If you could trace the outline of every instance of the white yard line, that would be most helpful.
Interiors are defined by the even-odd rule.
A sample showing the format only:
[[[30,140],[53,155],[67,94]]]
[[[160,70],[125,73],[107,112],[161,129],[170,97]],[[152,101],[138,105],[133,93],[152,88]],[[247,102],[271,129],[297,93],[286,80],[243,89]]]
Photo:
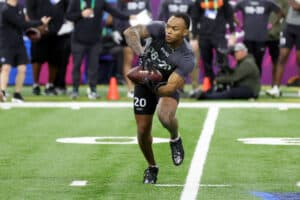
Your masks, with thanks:
[[[219,111],[219,107],[211,107],[208,111],[206,119],[204,123],[204,126],[197,144],[189,170],[185,185],[181,194],[181,200],[193,200],[197,198],[197,194],[200,189],[199,185],[201,180],[202,175],[206,159],[209,148],[210,142],[214,132],[215,125],[218,115]]]
[[[106,102],[35,102],[15,103],[11,103],[7,102],[3,103],[0,103],[0,108],[4,109],[15,108],[68,108],[72,109],[89,108],[130,108],[133,106],[132,102],[111,102]],[[209,108],[213,107],[226,108],[271,108],[281,109],[282,110],[292,108],[300,109],[300,103],[274,103],[252,102],[181,102],[178,107],[185,108]]]
[[[81,187],[86,186],[88,181],[84,180],[75,180],[71,182],[70,185],[70,186]]]
[[[198,187],[231,187],[231,185],[219,184],[202,184],[198,185]],[[155,184],[156,187],[183,187],[186,185],[178,184]]]

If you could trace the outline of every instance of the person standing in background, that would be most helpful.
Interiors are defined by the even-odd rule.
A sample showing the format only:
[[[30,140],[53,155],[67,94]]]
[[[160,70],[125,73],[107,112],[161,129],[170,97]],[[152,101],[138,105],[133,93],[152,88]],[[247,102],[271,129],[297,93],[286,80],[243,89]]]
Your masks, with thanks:
[[[280,33],[282,30],[284,26],[284,18],[278,20],[278,17],[276,13],[272,12],[269,18],[268,31],[268,38],[266,42],[266,47],[270,48],[269,49],[269,53],[271,57],[272,65],[272,86],[274,85],[276,73],[277,70],[276,65],[278,61],[279,53],[279,41]],[[284,14],[284,16],[286,16],[288,9],[288,4],[287,0],[275,0],[275,1],[279,6]]]
[[[67,88],[65,78],[66,80],[66,74],[67,66],[69,62],[69,59],[71,51],[71,43],[70,39],[72,31],[73,31],[74,27],[73,23],[67,20],[66,17],[66,12],[71,0],[61,0],[63,1],[63,5],[58,8],[63,9],[64,15],[64,19],[63,23],[57,33],[57,45],[58,43],[57,52],[58,56],[57,61],[57,69],[54,82],[55,91],[58,95],[63,94],[63,95],[67,94]]]
[[[101,26],[103,12],[105,11],[109,13],[113,16],[125,20],[129,20],[130,16],[129,14],[125,14],[121,12],[117,9],[112,6],[106,1],[88,0],[72,0],[67,12],[67,18],[74,23],[74,30],[71,37],[71,50],[73,58],[73,69],[72,74],[73,88],[71,96],[72,99],[76,99],[79,95],[80,78],[81,76],[80,69],[82,61],[85,55],[87,56],[87,67],[88,81],[89,87],[87,93],[89,99],[96,99],[100,97],[96,90],[97,82],[97,71],[99,64],[99,56],[101,52],[102,46],[102,24]]]
[[[193,23],[192,36],[195,40],[197,38],[199,43],[200,51],[201,58],[203,63],[205,72],[205,77],[209,78],[210,85],[210,89],[213,88],[215,76],[213,69],[213,50],[215,49],[217,53],[217,58],[221,60],[226,60],[227,56],[226,54],[223,54],[221,50],[227,49],[230,46],[234,46],[236,38],[235,37],[234,14],[231,6],[227,0],[196,0],[192,7],[192,17]],[[231,34],[228,40],[228,42],[225,36],[226,32],[226,25],[229,24],[229,29]]]
[[[267,0],[243,0],[238,2],[234,8],[235,12],[241,11],[243,18],[243,27],[245,34],[244,43],[247,47],[249,52],[254,56],[256,63],[259,68],[260,74],[262,74],[262,62],[265,51],[265,44],[267,40],[268,32],[267,25],[268,27],[268,20],[271,13],[274,12],[277,14],[277,24],[284,15],[279,6],[275,2]]]
[[[44,30],[41,39],[31,44],[31,61],[32,65],[34,82],[33,85],[33,94],[37,95],[41,95],[41,90],[39,85],[39,81],[42,64],[46,62],[48,63],[48,82],[45,87],[44,91],[46,95],[57,95],[54,84],[55,80],[57,69],[60,65],[61,68],[62,58],[62,54],[63,56],[62,50],[64,42],[64,38],[58,37],[57,33],[61,27],[64,22],[65,9],[68,3],[68,0],[25,0],[26,14],[30,20],[36,20],[45,15],[50,16],[52,20],[49,25],[47,30]]]
[[[28,58],[23,39],[23,31],[31,27],[37,27],[42,25],[47,26],[51,18],[50,17],[42,16],[40,20],[28,21],[25,20],[24,8],[18,4],[18,0],[7,0],[5,4],[2,9],[0,25],[0,59],[2,67],[1,74],[1,88],[5,101],[7,97],[6,92],[9,76],[10,70],[12,66],[17,67],[18,70],[15,83],[15,91],[12,98],[12,102],[20,103],[24,101],[23,97],[21,93],[22,88],[25,77],[26,65],[28,62]]]
[[[285,65],[287,61],[291,51],[294,46],[296,47],[296,60],[298,67],[299,75],[300,73],[300,69],[299,71],[300,63],[300,2],[295,0],[288,0],[289,5],[288,14],[287,12],[286,22],[283,30],[280,34],[280,49],[279,56],[277,64],[277,70],[274,85],[271,89],[266,91],[266,94],[272,97],[278,97],[282,94],[279,87],[281,83],[282,78],[284,71]]]
[[[188,14],[191,18],[191,8],[194,2],[194,0],[162,0],[160,2],[158,16],[158,20],[165,21],[173,14],[179,12]],[[195,66],[191,74],[189,75],[191,79],[192,89],[189,93],[189,97],[194,97],[195,94],[201,89],[199,83],[199,64],[200,54],[199,49],[198,42],[196,39],[192,39],[191,38],[190,43],[193,49],[195,56]]]
[[[114,36],[115,38],[119,38],[119,40],[115,39],[115,41],[116,41],[123,46],[123,74],[127,87],[127,97],[129,98],[133,98],[133,94],[134,84],[128,79],[126,75],[128,72],[132,67],[133,62],[134,58],[134,53],[131,48],[127,46],[126,42],[123,35],[121,34],[126,28],[130,27],[130,23],[127,21],[122,20],[118,19],[114,19],[114,24],[116,30],[118,30],[114,32]],[[150,16],[152,11],[150,4],[150,0],[118,0],[117,3],[117,8],[121,11],[127,14],[134,15],[138,14],[139,13],[145,9]]]

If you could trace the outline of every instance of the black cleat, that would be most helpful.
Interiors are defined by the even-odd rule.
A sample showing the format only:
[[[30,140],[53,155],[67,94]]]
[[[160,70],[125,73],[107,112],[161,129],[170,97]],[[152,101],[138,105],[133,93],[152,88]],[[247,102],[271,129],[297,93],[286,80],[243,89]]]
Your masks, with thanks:
[[[54,86],[52,84],[51,86],[47,86],[45,87],[45,91],[44,91],[47,96],[56,96],[57,94],[57,93]]]
[[[182,163],[184,159],[184,151],[181,138],[180,136],[179,139],[175,141],[170,141],[170,145],[171,149],[172,158],[174,165],[178,166],[178,165],[182,164]]]
[[[155,184],[157,180],[157,177],[159,169],[158,167],[148,167],[144,172],[144,178],[143,183],[146,184]]]
[[[14,103],[23,103],[24,101],[24,99],[20,93],[15,92],[13,95],[12,99],[10,100]]]
[[[32,89],[32,93],[35,95],[40,95],[41,91],[40,87],[38,85],[34,85]]]

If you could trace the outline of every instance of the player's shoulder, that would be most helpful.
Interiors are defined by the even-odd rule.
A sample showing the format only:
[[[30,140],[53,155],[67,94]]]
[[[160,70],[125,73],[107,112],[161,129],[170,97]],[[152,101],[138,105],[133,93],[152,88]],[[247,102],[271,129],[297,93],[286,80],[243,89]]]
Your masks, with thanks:
[[[185,38],[183,42],[183,43],[180,48],[180,51],[183,53],[188,53],[186,54],[193,53],[193,50],[191,45]]]

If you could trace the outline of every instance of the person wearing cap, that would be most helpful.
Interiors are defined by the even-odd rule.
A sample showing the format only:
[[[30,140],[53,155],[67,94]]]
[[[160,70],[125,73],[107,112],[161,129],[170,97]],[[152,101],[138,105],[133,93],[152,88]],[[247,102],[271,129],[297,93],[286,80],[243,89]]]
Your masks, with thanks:
[[[216,77],[216,85],[223,84],[230,85],[230,87],[220,91],[213,90],[212,92],[201,92],[197,95],[197,99],[243,99],[258,98],[261,86],[260,81],[260,75],[259,70],[253,57],[251,54],[248,54],[248,50],[246,46],[242,43],[237,43],[234,47],[234,56],[237,62],[236,66],[231,73],[227,73],[221,74]]]

